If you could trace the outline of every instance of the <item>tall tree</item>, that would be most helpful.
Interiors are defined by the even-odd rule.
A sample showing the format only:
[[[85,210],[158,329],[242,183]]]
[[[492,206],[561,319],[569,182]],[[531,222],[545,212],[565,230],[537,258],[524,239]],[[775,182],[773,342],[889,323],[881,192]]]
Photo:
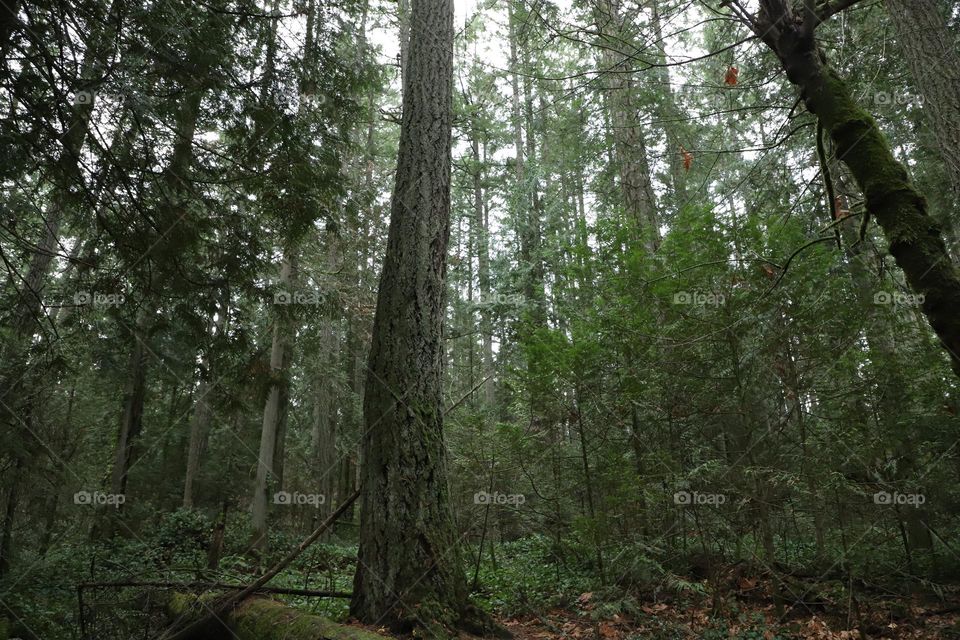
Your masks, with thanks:
[[[960,198],[960,53],[957,49],[955,38],[947,26],[946,4],[937,0],[885,0],[885,6],[896,28],[900,46],[923,98],[923,109],[932,127],[936,143],[936,151],[942,157],[952,194],[948,201],[955,204]],[[954,242],[958,240],[957,234],[960,223],[955,210],[948,213],[945,223]]]
[[[453,35],[453,0],[413,0],[399,149],[387,245],[376,308],[365,392],[360,546],[350,613],[361,620],[407,631],[419,627],[451,629],[460,625],[467,612],[467,589],[449,502],[441,388],[442,329],[450,207]]]

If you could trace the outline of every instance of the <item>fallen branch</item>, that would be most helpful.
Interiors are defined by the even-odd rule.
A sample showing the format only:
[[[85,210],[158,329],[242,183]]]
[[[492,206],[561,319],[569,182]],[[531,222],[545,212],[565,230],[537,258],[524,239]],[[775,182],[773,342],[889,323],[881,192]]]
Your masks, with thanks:
[[[152,581],[120,581],[116,582],[82,583],[77,586],[78,590],[98,588],[133,588],[137,587],[144,588],[171,589],[200,590],[206,589],[215,590],[241,590],[246,589],[248,585],[235,585],[213,582],[174,582]],[[294,595],[312,597],[349,598],[353,595],[348,592],[315,590],[264,586],[257,589],[257,593],[264,593],[280,595]]]

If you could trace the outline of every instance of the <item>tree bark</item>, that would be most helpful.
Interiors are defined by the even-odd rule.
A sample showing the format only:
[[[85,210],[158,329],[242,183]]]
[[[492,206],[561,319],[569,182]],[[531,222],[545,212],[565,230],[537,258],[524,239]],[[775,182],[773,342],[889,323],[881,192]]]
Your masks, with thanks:
[[[447,244],[449,239],[453,36],[453,4],[451,0],[413,0],[407,81],[404,93],[399,150],[388,237],[374,322],[365,395],[360,546],[350,613],[362,621],[406,632],[413,629],[450,630],[459,625],[467,610],[467,588],[449,501],[446,471],[441,387],[443,350],[442,339]]]
[[[492,339],[491,296],[490,258],[489,253],[489,231],[484,208],[483,189],[483,159],[480,152],[480,132],[477,120],[478,116],[474,115],[471,124],[471,148],[474,167],[473,180],[473,226],[475,230],[476,247],[478,258],[478,285],[482,306],[481,317],[482,351],[481,360],[482,366],[481,377],[490,378],[483,383],[481,395],[485,408],[490,409],[494,404],[494,383],[492,376],[494,371]]]

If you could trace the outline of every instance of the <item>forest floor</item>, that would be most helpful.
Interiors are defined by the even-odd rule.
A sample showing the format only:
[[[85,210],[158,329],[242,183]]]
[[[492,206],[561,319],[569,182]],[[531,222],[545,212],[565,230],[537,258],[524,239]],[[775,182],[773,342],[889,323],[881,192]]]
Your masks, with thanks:
[[[520,640],[545,640],[555,638],[568,638],[578,640],[661,640],[685,638],[763,640],[798,639],[837,640],[862,640],[923,638],[929,640],[960,639],[960,606],[891,600],[863,598],[859,603],[861,623],[856,624],[856,608],[827,607],[820,611],[794,610],[778,617],[773,603],[739,603],[736,610],[713,616],[708,602],[705,606],[679,605],[660,603],[642,606],[642,616],[613,615],[605,619],[586,616],[582,610],[553,609],[544,614],[510,618],[500,621]]]
[[[709,610],[690,608],[680,609],[666,608],[647,619],[631,619],[614,615],[610,620],[590,620],[570,611],[556,609],[545,615],[514,618],[501,621],[519,640],[545,640],[555,638],[567,638],[579,640],[657,640],[671,638],[705,638],[710,639],[733,638],[775,640],[788,638],[826,640],[897,639],[920,638],[934,640],[960,639],[960,623],[955,613],[938,614],[918,608],[912,609],[907,619],[883,609],[875,609],[864,615],[863,633],[854,625],[847,624],[842,615],[821,614],[778,619],[771,605],[734,620],[723,620],[710,616]]]
[[[641,606],[641,615],[591,616],[591,593],[584,593],[573,608],[554,608],[542,613],[501,618],[497,621],[510,631],[516,640],[679,640],[683,639],[726,640],[902,640],[910,639],[943,640],[960,640],[960,600],[953,598],[955,604],[935,603],[920,597],[910,600],[861,596],[857,604],[819,606],[817,611],[795,608],[779,616],[772,601],[756,598],[754,602],[726,602],[727,610],[720,614],[712,613],[709,602],[702,605],[655,603]],[[384,629],[367,628],[383,635]],[[858,608],[861,622],[856,622]],[[470,635],[460,640],[470,640]]]

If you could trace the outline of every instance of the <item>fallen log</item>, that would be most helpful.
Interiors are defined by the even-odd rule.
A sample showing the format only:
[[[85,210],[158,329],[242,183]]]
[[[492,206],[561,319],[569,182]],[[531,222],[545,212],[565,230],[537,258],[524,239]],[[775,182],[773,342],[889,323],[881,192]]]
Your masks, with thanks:
[[[173,593],[167,603],[167,610],[170,616],[179,621],[188,620],[195,624],[190,625],[195,637],[207,640],[384,640],[385,636],[352,626],[335,623],[323,617],[299,611],[280,602],[260,596],[251,597],[238,604],[222,615],[212,619],[207,615],[209,604],[201,601],[191,594]]]
[[[360,488],[347,497],[331,515],[309,536],[294,549],[251,584],[237,593],[204,605],[207,613],[192,619],[188,616],[175,621],[173,626],[160,635],[160,640],[196,640],[211,637],[207,634],[223,628],[223,621],[230,615],[232,611],[279,573],[320,537],[347,509],[360,496]]]

